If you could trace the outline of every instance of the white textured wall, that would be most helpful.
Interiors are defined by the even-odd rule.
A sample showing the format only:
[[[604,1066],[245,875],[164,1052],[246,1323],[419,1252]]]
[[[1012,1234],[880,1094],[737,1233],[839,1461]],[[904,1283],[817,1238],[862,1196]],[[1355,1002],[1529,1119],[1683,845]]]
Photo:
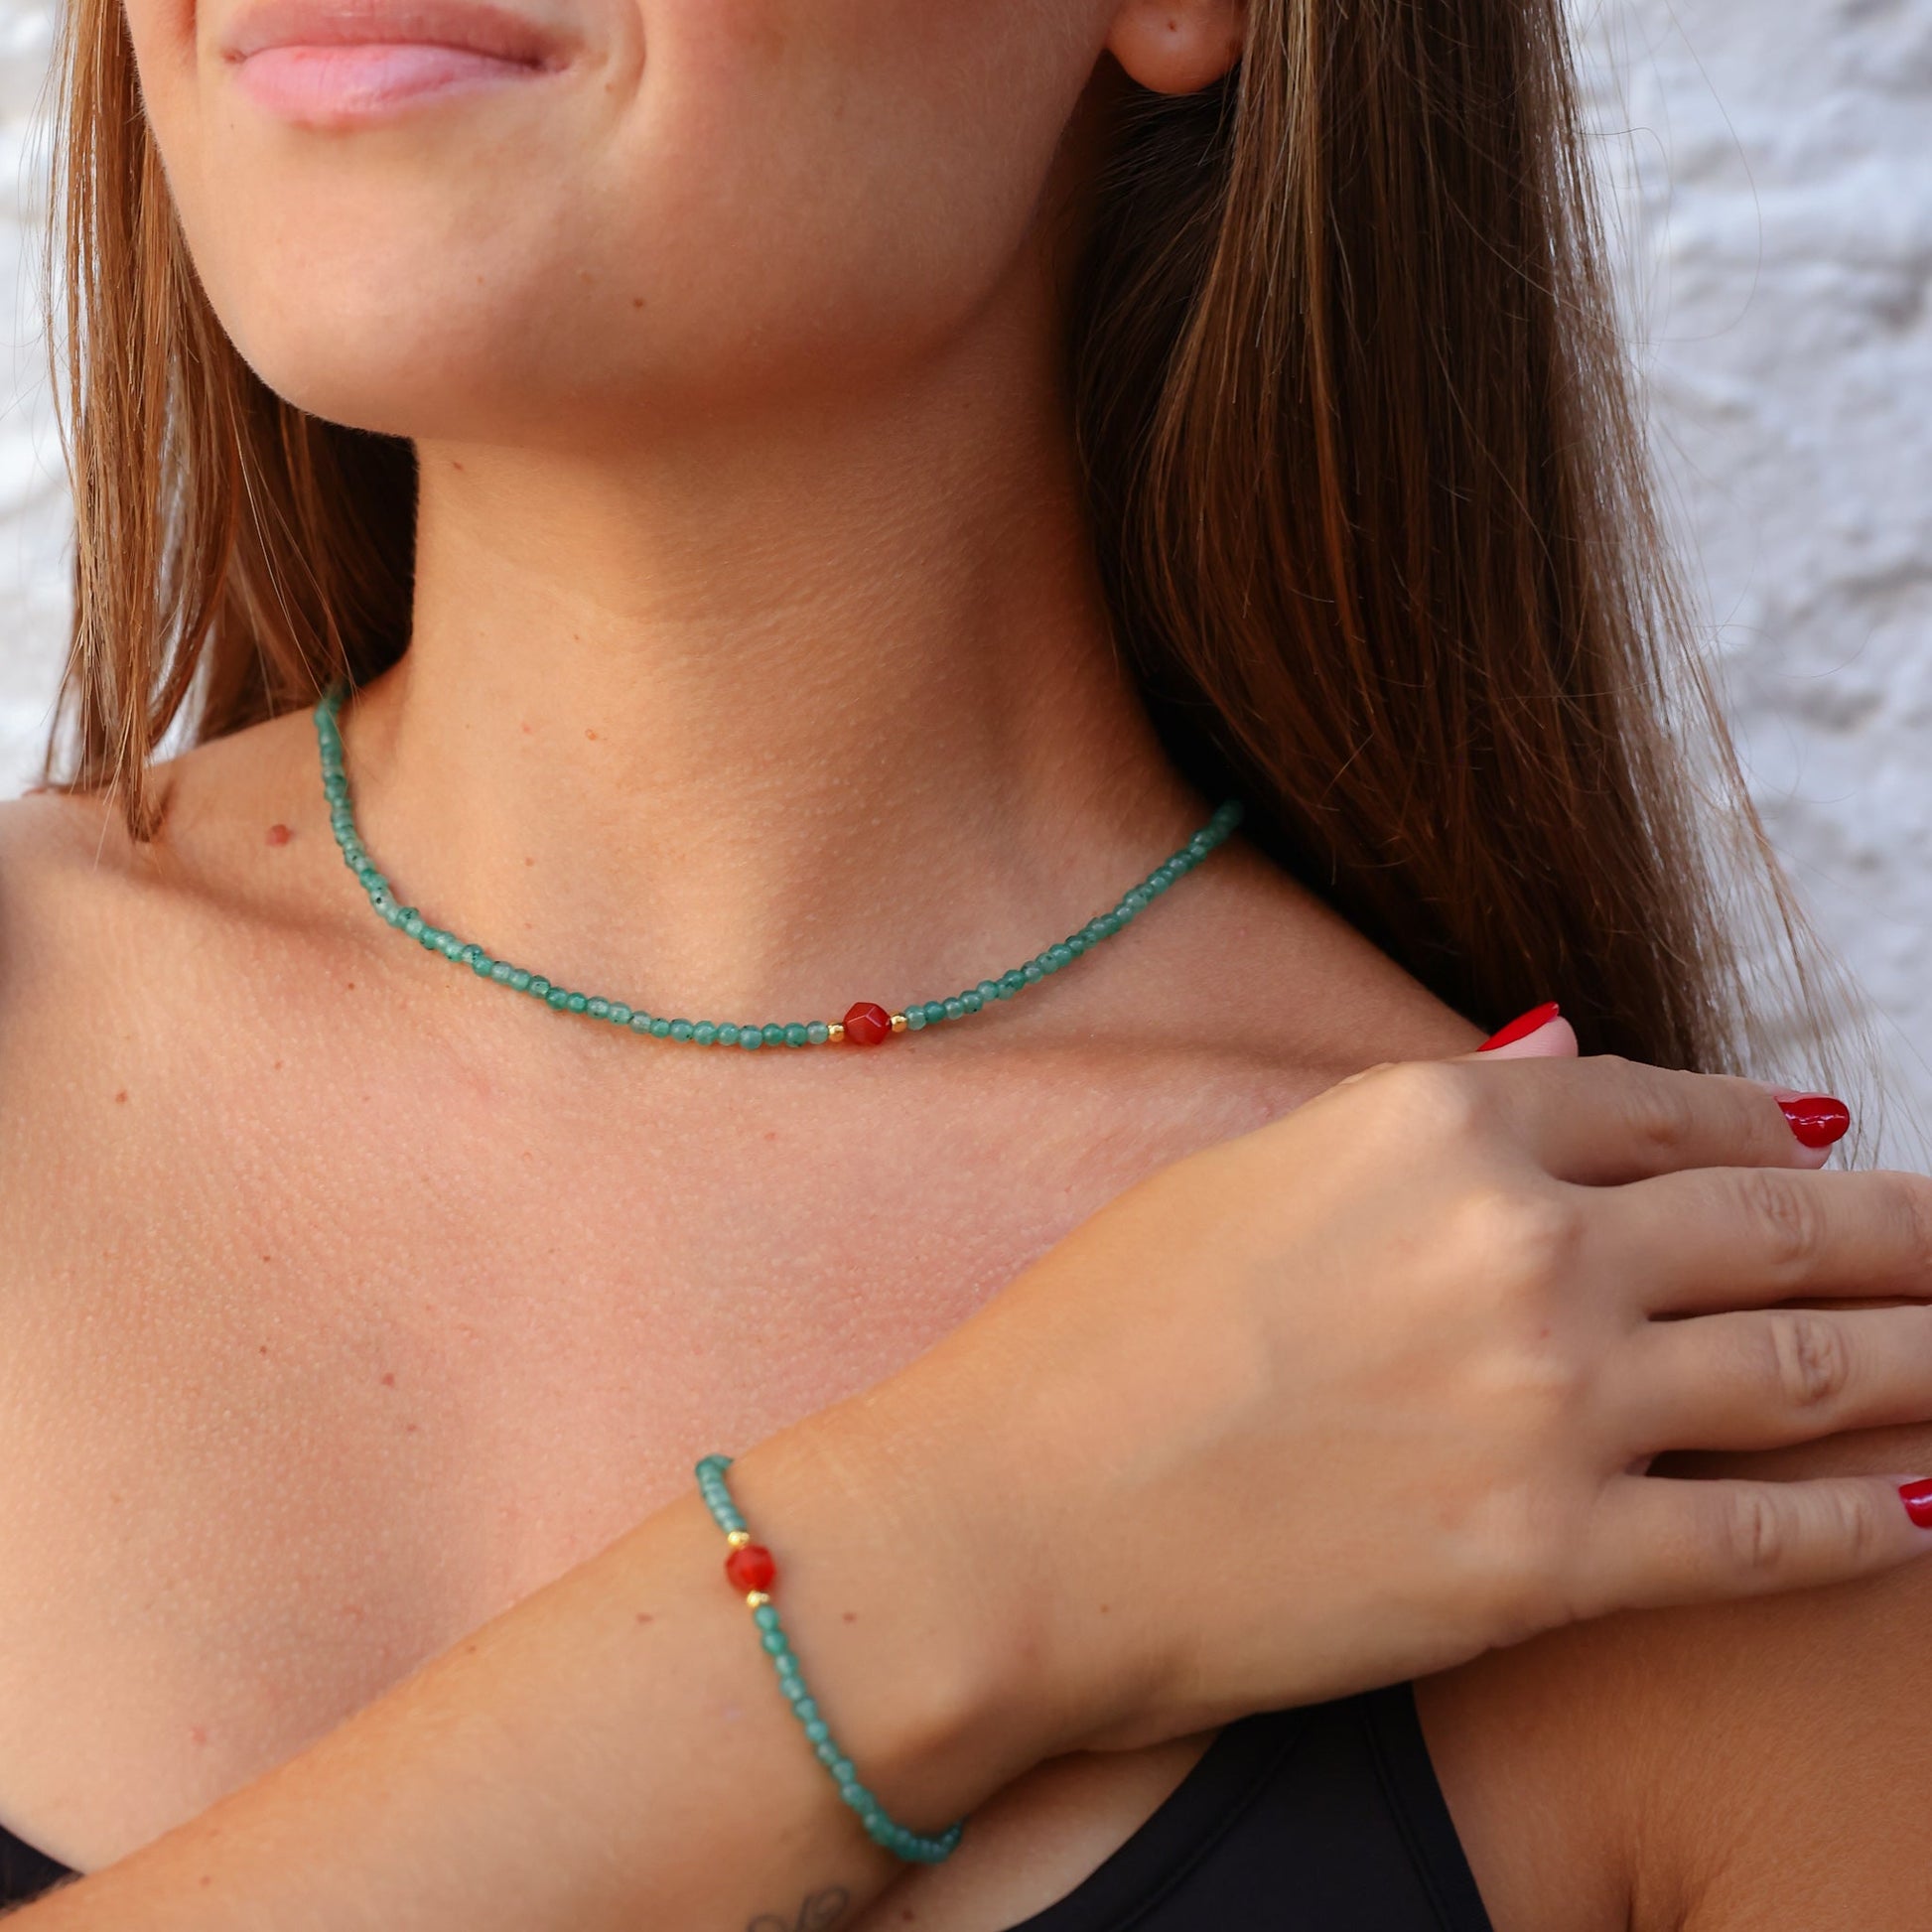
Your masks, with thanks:
[[[1932,0],[1577,0],[1600,149],[1622,218],[1623,265],[1650,386],[1659,461],[1672,487],[1746,766],[1769,827],[1821,928],[1851,964],[1877,1008],[1879,1048],[1904,1097],[1932,1119],[1932,870],[1925,861],[1932,822]]]
[[[34,122],[51,49],[54,13],[49,5],[0,0],[0,795],[12,795],[24,784],[50,698],[67,608],[65,487],[57,437],[43,379],[45,356],[37,324],[41,201],[45,179],[45,140]]]
[[[1626,268],[1665,458],[1754,784],[1771,826],[1818,917],[1864,982],[1885,1019],[1883,1044],[1904,1085],[1932,1115],[1932,878],[1923,859],[1932,822],[1932,0],[1578,0],[1603,161],[1619,185]],[[0,318],[8,348],[0,386],[0,795],[24,785],[44,728],[64,611],[64,506],[32,317],[39,156],[29,125],[49,47],[51,10],[42,0],[0,0]]]

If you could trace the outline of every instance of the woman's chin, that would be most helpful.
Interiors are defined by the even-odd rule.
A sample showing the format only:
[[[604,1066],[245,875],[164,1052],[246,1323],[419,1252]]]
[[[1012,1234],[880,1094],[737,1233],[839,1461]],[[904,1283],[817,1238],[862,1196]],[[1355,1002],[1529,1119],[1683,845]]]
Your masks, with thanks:
[[[282,400],[312,416],[340,426],[378,435],[453,441],[502,440],[503,427],[481,400],[495,386],[481,376],[475,385],[452,383],[448,369],[429,371],[318,368],[315,363],[283,355],[243,355],[262,382]]]

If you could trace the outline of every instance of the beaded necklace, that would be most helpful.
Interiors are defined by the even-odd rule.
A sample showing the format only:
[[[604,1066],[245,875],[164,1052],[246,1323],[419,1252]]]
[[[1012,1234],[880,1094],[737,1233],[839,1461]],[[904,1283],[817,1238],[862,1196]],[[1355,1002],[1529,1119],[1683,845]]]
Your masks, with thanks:
[[[696,1044],[756,1048],[843,1043],[872,1046],[902,1033],[916,1032],[965,1017],[1035,985],[1123,927],[1223,842],[1241,821],[1243,807],[1233,799],[1220,805],[1200,831],[1123,897],[1116,905],[1026,963],[943,1000],[910,1003],[902,1012],[866,1000],[854,1004],[840,1021],[736,1024],[655,1016],[625,1003],[568,990],[427,921],[416,907],[401,902],[391,884],[369,858],[353,817],[338,719],[347,686],[339,680],[326,691],[313,711],[333,831],[345,862],[363,887],[376,913],[388,924],[479,977],[541,1001],[554,1011],[606,1021],[640,1035]]]

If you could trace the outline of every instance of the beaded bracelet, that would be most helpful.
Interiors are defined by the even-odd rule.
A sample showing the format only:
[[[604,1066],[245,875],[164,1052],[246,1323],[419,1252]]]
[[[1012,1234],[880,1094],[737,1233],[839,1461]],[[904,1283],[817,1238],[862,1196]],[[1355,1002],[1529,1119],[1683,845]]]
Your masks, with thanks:
[[[701,1495],[731,1545],[724,1569],[733,1587],[744,1591],[766,1652],[771,1655],[782,1691],[800,1721],[819,1760],[828,1768],[845,1803],[858,1814],[870,1838],[902,1861],[935,1863],[949,1856],[962,1838],[964,1820],[957,1821],[936,1836],[923,1836],[897,1824],[888,1816],[876,1797],[858,1780],[854,1766],[835,1743],[814,1700],[808,1695],[776,1609],[767,1592],[777,1574],[771,1552],[753,1541],[729,1493],[724,1473],[733,1458],[714,1453],[697,1462],[695,1471]]]

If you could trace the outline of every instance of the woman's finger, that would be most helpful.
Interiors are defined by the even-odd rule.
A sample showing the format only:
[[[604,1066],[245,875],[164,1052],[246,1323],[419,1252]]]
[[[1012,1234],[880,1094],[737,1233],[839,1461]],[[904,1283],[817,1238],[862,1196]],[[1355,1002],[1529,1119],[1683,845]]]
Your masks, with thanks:
[[[1571,1024],[1562,1018],[1554,1001],[1514,1021],[1464,1058],[1497,1060],[1521,1058],[1577,1057],[1581,1048]]]
[[[1626,1182],[1690,1169],[1713,1167],[1817,1168],[1828,1158],[1830,1144],[1808,1145],[1769,1088],[1747,1079],[1656,1068],[1612,1056],[1519,1060],[1496,1065],[1494,1053],[1445,1066],[1445,1071],[1467,1081],[1470,1107],[1496,1111],[1519,1133],[1533,1155],[1557,1177],[1593,1186]],[[1798,1110],[1808,1139],[1816,1144],[1836,1108],[1838,1132],[1850,1121],[1837,1101],[1826,1101]]]
[[[1710,1480],[1628,1475],[1616,1478],[1602,1494],[1571,1599],[1580,1618],[1621,1608],[1691,1603],[1836,1583],[1882,1572],[1932,1551],[1932,1511],[1924,1528],[1908,1510],[1901,1488],[1923,1481],[1909,1475],[1820,1477],[1795,1481]]]
[[[1645,1324],[1615,1371],[1626,1398],[1630,1452],[1646,1456],[1670,1450],[1753,1450],[1782,1447],[1852,1430],[1932,1421],[1932,1308],[1910,1306],[1862,1310],[1778,1309]]]
[[[1768,1167],[1704,1169],[1655,1177],[1591,1198],[1597,1241],[1613,1275],[1630,1281],[1645,1312],[1686,1314],[1762,1306],[1803,1298],[1932,1296],[1932,1176],[1892,1172],[1810,1173]]]

